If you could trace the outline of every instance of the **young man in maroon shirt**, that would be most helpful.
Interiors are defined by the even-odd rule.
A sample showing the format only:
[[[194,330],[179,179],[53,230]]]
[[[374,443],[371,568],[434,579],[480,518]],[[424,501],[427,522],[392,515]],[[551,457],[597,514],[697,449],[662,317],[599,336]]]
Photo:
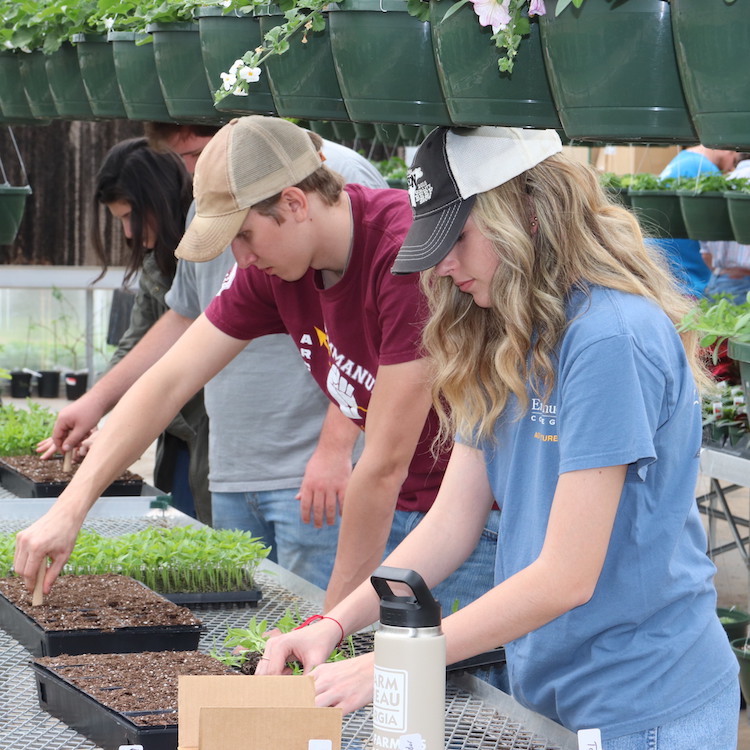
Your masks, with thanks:
[[[413,218],[405,191],[373,190],[344,183],[325,167],[306,133],[285,120],[263,117],[236,119],[220,130],[200,156],[195,170],[196,215],[177,250],[178,257],[196,261],[213,259],[230,242],[237,264],[227,277],[216,299],[163,358],[141,377],[116,407],[73,481],[47,515],[18,536],[15,569],[31,585],[45,555],[52,560],[44,586],[48,591],[71,551],[83,519],[108,482],[135,459],[183,403],[254,338],[271,333],[290,333],[317,383],[354,425],[365,431],[365,448],[351,475],[342,504],[342,522],[336,559],[326,598],[326,610],[338,602],[366,578],[430,508],[442,478],[448,451],[434,457],[431,451],[437,420],[431,406],[428,365],[420,353],[420,333],[424,312],[417,274],[394,276],[390,269]],[[492,587],[498,511],[493,511],[491,525],[471,559],[435,592],[448,612],[456,599],[462,606]]]

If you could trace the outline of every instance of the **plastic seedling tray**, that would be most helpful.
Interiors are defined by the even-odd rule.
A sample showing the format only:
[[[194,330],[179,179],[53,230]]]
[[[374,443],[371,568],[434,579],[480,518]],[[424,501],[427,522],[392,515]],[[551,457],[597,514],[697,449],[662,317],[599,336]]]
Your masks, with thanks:
[[[262,598],[262,592],[258,590],[246,590],[244,591],[206,592],[191,592],[169,593],[162,594],[163,597],[176,604],[189,607],[213,607],[223,605],[239,605],[257,607]]]
[[[184,651],[197,649],[202,629],[201,624],[127,627],[110,630],[92,629],[66,630],[46,630],[0,592],[0,627],[15,638],[35,656],[57,656],[63,654],[75,655],[89,653],[126,653],[163,650]]]
[[[39,664],[33,663],[40,707],[89,739],[105,750],[116,750],[123,745],[142,745],[145,750],[177,750],[178,728],[172,711],[153,712],[153,715],[164,713],[164,726],[140,726],[132,722],[130,717],[147,714],[143,712],[119,713],[109,708],[64,680],[54,672]]]
[[[6,489],[19,497],[32,498],[43,498],[58,497],[67,486],[68,482],[37,482],[15,470],[0,459],[0,482]],[[136,496],[141,494],[143,487],[143,480],[116,480],[101,495],[110,497],[125,496]]]

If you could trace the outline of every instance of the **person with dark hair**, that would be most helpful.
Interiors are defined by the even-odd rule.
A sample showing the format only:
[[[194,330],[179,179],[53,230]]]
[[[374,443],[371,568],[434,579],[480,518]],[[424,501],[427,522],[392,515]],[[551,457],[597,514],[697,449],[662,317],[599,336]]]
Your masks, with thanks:
[[[164,298],[174,279],[177,263],[174,252],[184,232],[186,216],[192,200],[192,180],[180,158],[168,151],[160,152],[150,148],[145,138],[135,138],[118,143],[108,152],[97,174],[94,198],[97,209],[94,213],[93,240],[96,251],[105,270],[110,260],[102,239],[99,207],[104,206],[112,217],[120,222],[130,251],[126,266],[126,281],[139,273],[138,290],[131,314],[130,323],[109,363],[108,372],[124,358],[168,309]],[[153,480],[157,487],[172,494],[172,501],[176,508],[207,523],[211,520],[210,494],[208,490],[208,421],[201,390],[185,404],[158,439]],[[96,424],[101,417],[95,387],[61,412],[57,419],[65,419],[67,411],[93,410],[97,416],[90,424]],[[54,452],[56,446],[45,441],[40,447],[46,457]]]

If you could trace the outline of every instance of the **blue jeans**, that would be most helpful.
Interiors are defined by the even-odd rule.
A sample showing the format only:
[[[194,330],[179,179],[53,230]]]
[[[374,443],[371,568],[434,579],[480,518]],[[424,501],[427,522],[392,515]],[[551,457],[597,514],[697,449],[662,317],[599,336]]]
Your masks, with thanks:
[[[212,492],[213,528],[227,528],[245,530],[258,537],[271,548],[269,559],[323,589],[327,587],[336,553],[339,527],[339,517],[333,526],[325,525],[317,530],[313,524],[303,524],[300,514],[300,502],[295,498],[298,488],[256,492]]]
[[[671,722],[644,731],[602,741],[603,750],[714,750],[736,750],[737,746],[738,715],[739,709],[739,682],[735,677],[730,684],[696,710]]]
[[[451,614],[455,604],[459,608],[471,602],[494,587],[494,573],[500,516],[500,510],[492,510],[489,515],[479,542],[470,556],[453,574],[431,590],[441,604],[444,618]],[[390,554],[417,525],[424,517],[425,513],[396,510],[392,527],[386,546],[386,555]],[[506,668],[502,665],[478,668],[471,670],[472,675],[489,683],[509,694],[509,686]]]

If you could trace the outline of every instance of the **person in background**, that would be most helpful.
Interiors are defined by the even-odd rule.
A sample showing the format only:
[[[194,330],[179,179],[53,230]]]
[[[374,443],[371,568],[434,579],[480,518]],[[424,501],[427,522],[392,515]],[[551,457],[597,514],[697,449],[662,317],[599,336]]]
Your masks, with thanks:
[[[122,359],[132,350],[168,309],[164,299],[175,275],[177,263],[174,252],[184,232],[185,221],[192,198],[192,180],[181,160],[171,153],[158,152],[150,148],[145,137],[118,142],[107,154],[96,177],[93,237],[95,250],[105,269],[109,262],[108,253],[103,244],[99,220],[99,206],[105,206],[112,217],[120,222],[131,254],[126,265],[125,283],[138,273],[138,288],[129,325],[111,359],[107,373],[83,396],[60,412],[56,426],[65,423],[73,414],[95,412],[95,416],[88,419],[76,442],[71,442],[65,450],[72,449],[94,429],[106,411],[99,409],[100,383],[107,380]],[[204,406],[202,392],[197,392],[182,408],[158,439],[154,472],[155,486],[171,494],[176,508],[206,523],[211,521],[211,505],[208,487],[208,419]],[[43,441],[40,448],[45,458],[63,445],[60,441]]]
[[[430,310],[422,341],[431,363],[433,403],[440,416],[443,440],[457,439],[436,501],[423,521],[383,564],[418,571],[432,587],[457,567],[477,540],[495,499],[502,510],[493,589],[443,621],[449,664],[504,643],[512,694],[521,704],[573,730],[600,729],[603,750],[645,750],[649,748],[734,750],[737,741],[738,667],[715,609],[714,566],[705,553],[706,538],[694,497],[701,440],[701,412],[697,386],[708,380],[699,362],[694,331],[680,339],[675,327],[690,306],[659,254],[645,244],[635,216],[607,200],[592,168],[565,158],[556,132],[494,127],[452,130],[440,127],[421,144],[408,176],[415,219],[393,266],[394,273],[420,273]],[[316,705],[353,710],[373,699],[373,654],[337,663],[323,663],[340,638],[372,623],[378,616],[378,597],[368,580],[314,625],[269,639],[256,675],[284,673],[288,660],[299,660],[316,685]]]
[[[736,304],[744,303],[750,290],[750,246],[733,241],[710,241],[701,243],[701,256],[712,274],[703,292],[707,298],[723,294],[729,295]],[[728,174],[728,178],[750,178],[750,154],[741,153],[737,155],[740,160],[735,169]]]
[[[412,220],[406,191],[370,189],[344,182],[326,167],[307,132],[280,118],[252,116],[235,119],[216,134],[199,158],[195,176],[196,214],[178,248],[177,257],[205,261],[218,256],[230,241],[237,262],[210,306],[120,400],[69,486],[46,515],[17,535],[15,570],[26,580],[36,575],[44,557],[52,559],[43,584],[48,592],[73,547],[80,525],[113,471],[133,460],[174,411],[253,340],[272,333],[288,332],[318,385],[348,419],[365,432],[364,447],[346,486],[337,552],[325,605],[327,610],[357,586],[381,560],[388,544],[395,546],[412,526],[422,522],[440,483],[450,447],[431,453],[437,423],[427,386],[428,368],[419,342],[424,303],[417,278],[392,276],[389,269]],[[491,585],[499,513],[495,510],[469,559],[437,595],[449,611],[456,598],[464,605]]]
[[[701,297],[712,273],[701,255],[701,245],[698,241],[684,238],[654,240],[669,258],[673,271],[681,282],[685,293],[694,297]],[[738,153],[732,150],[712,149],[697,145],[681,150],[661,172],[660,178],[695,178],[702,174],[729,172],[735,167],[738,161]]]

